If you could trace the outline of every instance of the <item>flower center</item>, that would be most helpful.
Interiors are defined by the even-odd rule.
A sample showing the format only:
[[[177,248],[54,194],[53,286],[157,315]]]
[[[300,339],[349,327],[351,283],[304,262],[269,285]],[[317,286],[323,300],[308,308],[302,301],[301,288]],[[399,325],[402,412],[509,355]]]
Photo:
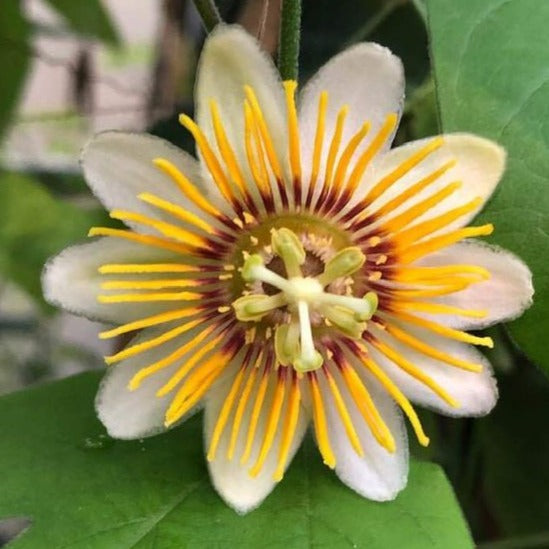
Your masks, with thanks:
[[[338,279],[350,276],[362,267],[366,259],[364,253],[357,247],[347,247],[341,250],[325,263],[323,272],[316,277],[303,276],[302,269],[306,259],[306,252],[297,235],[288,228],[271,229],[271,247],[274,255],[281,259],[286,273],[286,277],[265,266],[262,256],[258,254],[245,254],[245,260],[241,270],[242,279],[248,283],[262,282],[279,290],[270,296],[264,293],[246,293],[232,303],[237,318],[243,322],[261,322],[269,313],[282,308],[287,309],[289,321],[275,325],[275,352],[279,363],[284,366],[290,365],[298,372],[314,371],[322,366],[324,359],[315,347],[313,333],[312,312],[321,317],[328,326],[332,326],[347,336],[358,339],[366,329],[366,321],[376,312],[378,300],[375,292],[369,292],[362,297],[337,294],[327,291],[327,287]]]

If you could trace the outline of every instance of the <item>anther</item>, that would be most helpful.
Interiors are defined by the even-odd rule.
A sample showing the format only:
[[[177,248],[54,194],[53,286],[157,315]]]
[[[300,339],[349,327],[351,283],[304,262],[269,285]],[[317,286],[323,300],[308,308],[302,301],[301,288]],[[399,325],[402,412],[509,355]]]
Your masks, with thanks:
[[[338,278],[348,276],[354,273],[362,267],[366,259],[365,254],[357,247],[347,247],[340,251],[326,263],[323,273],[317,278],[320,283],[325,286]]]

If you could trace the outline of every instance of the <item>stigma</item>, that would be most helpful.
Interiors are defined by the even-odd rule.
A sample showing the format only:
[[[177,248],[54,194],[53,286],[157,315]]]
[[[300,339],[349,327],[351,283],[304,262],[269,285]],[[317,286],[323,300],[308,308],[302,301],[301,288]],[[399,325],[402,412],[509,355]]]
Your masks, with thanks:
[[[357,247],[350,246],[338,251],[324,266],[323,272],[316,276],[303,276],[302,267],[305,263],[307,254],[298,236],[290,228],[271,229],[271,247],[273,254],[282,260],[285,276],[266,266],[261,254],[245,254],[245,260],[240,271],[243,280],[250,285],[258,282],[274,289],[275,293],[246,293],[232,303],[236,318],[242,322],[265,323],[275,310],[285,310],[285,322],[274,324],[275,353],[278,363],[283,366],[291,366],[300,374],[322,368],[324,358],[315,346],[315,331],[321,332],[320,328],[332,328],[353,339],[360,339],[367,326],[366,321],[372,317],[377,310],[378,298],[374,292],[369,292],[360,297],[328,291],[331,284],[338,279],[351,276],[361,268],[366,260],[365,254]]]

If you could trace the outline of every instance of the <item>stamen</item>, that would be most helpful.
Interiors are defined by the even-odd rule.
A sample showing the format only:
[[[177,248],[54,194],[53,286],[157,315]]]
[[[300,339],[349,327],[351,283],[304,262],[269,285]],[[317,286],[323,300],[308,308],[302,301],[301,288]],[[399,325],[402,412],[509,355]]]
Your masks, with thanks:
[[[277,327],[275,331],[274,344],[275,353],[278,363],[284,366],[292,365],[299,355],[299,343],[300,327],[299,322],[292,321],[290,324],[283,324]]]
[[[284,425],[282,431],[278,460],[276,469],[273,475],[273,479],[278,482],[283,478],[284,471],[288,460],[288,456],[295,433],[299,416],[301,395],[299,383],[296,374],[292,373],[291,385],[289,390],[288,403],[286,412]]]
[[[306,253],[301,242],[294,232],[285,228],[277,230],[273,229],[271,232],[271,244],[273,252],[283,260],[288,278],[299,277],[302,275],[300,267],[304,262],[306,257]]]
[[[283,306],[287,303],[287,299],[283,293],[280,293],[270,296],[263,294],[255,294],[243,296],[235,300],[232,304],[237,319],[244,322],[256,322],[260,320],[267,314],[273,310]]]
[[[336,467],[336,459],[331,446],[329,438],[325,411],[323,401],[318,384],[317,376],[315,372],[309,372],[307,378],[309,385],[312,398],[313,409],[314,427],[317,443],[325,464],[332,469]]]
[[[347,336],[358,340],[366,329],[366,323],[357,321],[354,313],[348,309],[336,306],[326,306],[321,308],[321,312],[325,318]]]
[[[359,247],[348,247],[341,250],[337,253],[325,264],[323,273],[316,278],[324,288],[326,286],[338,278],[349,276],[357,271],[362,267],[366,260],[366,256]]]
[[[318,302],[324,304],[344,307],[354,312],[357,319],[362,321],[370,319],[377,309],[378,303],[377,295],[373,292],[368,292],[363,298],[327,293],[323,293],[318,296]]]
[[[313,371],[321,367],[323,362],[322,355],[315,349],[312,334],[311,324],[308,304],[304,301],[297,301],[300,329],[300,354],[294,361],[293,365],[296,370],[301,373]]]

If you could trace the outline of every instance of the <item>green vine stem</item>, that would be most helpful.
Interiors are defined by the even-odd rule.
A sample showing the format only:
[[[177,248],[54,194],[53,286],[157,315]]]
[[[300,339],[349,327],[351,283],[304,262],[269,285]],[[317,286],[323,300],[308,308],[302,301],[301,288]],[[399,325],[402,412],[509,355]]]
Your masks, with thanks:
[[[279,41],[278,62],[279,71],[283,80],[297,80],[298,76],[298,62],[300,43],[301,21],[301,0],[282,0],[282,7],[280,31]]]
[[[193,0],[196,8],[199,14],[208,33],[211,32],[216,25],[222,22],[221,17],[214,0]]]

